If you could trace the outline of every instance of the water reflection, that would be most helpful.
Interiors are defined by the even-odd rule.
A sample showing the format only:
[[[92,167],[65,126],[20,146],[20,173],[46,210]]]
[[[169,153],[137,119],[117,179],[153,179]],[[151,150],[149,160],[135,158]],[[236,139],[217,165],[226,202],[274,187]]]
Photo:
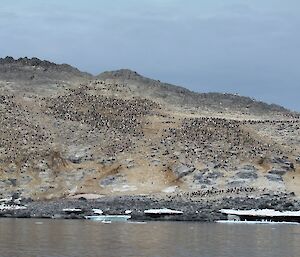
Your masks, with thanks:
[[[208,257],[212,256],[225,257],[236,257],[240,256],[247,257],[298,257],[300,250],[300,226],[290,225],[241,225],[171,222],[155,222],[144,224],[128,224],[124,223],[104,224],[91,221],[65,220],[44,220],[0,219],[0,241],[1,257],[37,256],[46,257],[68,256],[73,257],[97,257],[135,256],[140,257],[145,256],[158,257],[179,256],[190,257],[199,256]]]

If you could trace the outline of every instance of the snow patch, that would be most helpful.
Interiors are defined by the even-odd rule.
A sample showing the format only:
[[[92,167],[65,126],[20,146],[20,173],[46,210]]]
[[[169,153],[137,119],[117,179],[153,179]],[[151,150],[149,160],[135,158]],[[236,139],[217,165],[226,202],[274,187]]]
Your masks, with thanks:
[[[184,212],[175,210],[164,208],[162,209],[149,209],[144,211],[145,214],[184,214],[182,213]]]
[[[293,217],[300,216],[300,211],[283,211],[285,212],[278,211],[271,209],[265,209],[257,210],[253,209],[249,210],[239,210],[225,209],[221,209],[220,212],[228,215],[234,215],[253,216],[273,217],[288,216]]]
[[[176,191],[177,187],[178,186],[170,186],[172,187],[168,187],[162,190],[162,192],[167,193],[172,193]]]
[[[81,209],[73,208],[66,208],[61,211],[66,212],[81,212],[82,210]]]
[[[132,191],[136,191],[137,189],[137,187],[136,186],[124,185],[123,186],[115,188],[111,191],[116,192],[121,192]]]
[[[11,210],[20,210],[27,209],[27,208],[26,206],[10,205],[1,204],[0,207],[0,211]]]

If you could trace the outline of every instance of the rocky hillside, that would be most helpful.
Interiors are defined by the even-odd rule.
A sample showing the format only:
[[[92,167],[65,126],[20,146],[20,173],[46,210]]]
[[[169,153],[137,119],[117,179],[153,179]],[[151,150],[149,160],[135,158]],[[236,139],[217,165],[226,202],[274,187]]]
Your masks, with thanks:
[[[57,89],[66,85],[70,86],[71,85],[80,83],[93,78],[93,76],[87,73],[82,72],[72,66],[65,64],[57,64],[47,61],[45,61],[35,58],[30,59],[26,57],[15,60],[14,58],[10,57],[0,58],[0,78],[2,87],[12,90],[16,90],[19,92],[23,92],[34,91],[40,94],[47,93],[53,93],[52,90],[56,91]]]
[[[214,197],[228,192],[262,194],[267,191],[300,193],[300,126],[299,115],[276,105],[270,105],[247,98],[233,95],[212,93],[198,94],[186,89],[146,78],[129,70],[124,70],[103,73],[96,77],[78,70],[68,65],[59,65],[37,59],[22,58],[17,60],[8,57],[0,60],[0,194],[2,198],[10,196],[15,193],[36,199],[91,197],[98,197],[102,195],[155,194],[163,197],[186,194],[209,196],[208,192],[215,192]]]
[[[273,115],[277,113],[281,113],[289,114],[289,111],[282,107],[274,104],[267,104],[263,102],[257,101],[251,98],[232,94],[223,93],[196,93],[182,87],[176,86],[147,78],[142,76],[136,72],[125,69],[109,72],[105,72],[96,77],[108,83],[126,85],[126,87],[132,90],[135,95],[152,99],[156,99],[156,101],[165,102],[182,107],[186,106],[198,109],[211,111],[212,110],[222,113],[227,111],[242,112],[246,114],[254,114],[263,115],[268,114]]]

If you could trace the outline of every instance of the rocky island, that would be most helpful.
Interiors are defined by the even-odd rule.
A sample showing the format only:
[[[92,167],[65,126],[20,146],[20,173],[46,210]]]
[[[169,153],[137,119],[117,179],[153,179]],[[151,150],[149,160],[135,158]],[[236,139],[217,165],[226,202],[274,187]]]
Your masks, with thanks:
[[[58,64],[37,59],[7,57],[0,60],[0,217],[83,218],[97,208],[108,214],[123,214],[129,211],[135,220],[154,219],[145,215],[145,210],[153,208],[168,208],[180,211],[182,215],[166,216],[161,219],[211,221],[224,218],[219,210],[223,208],[294,210],[300,210],[300,114],[274,104],[268,104],[235,94],[219,93],[196,93],[184,88],[143,77],[136,72],[127,69],[101,73],[98,77],[81,71],[67,64]],[[80,211],[63,211],[67,209]]]

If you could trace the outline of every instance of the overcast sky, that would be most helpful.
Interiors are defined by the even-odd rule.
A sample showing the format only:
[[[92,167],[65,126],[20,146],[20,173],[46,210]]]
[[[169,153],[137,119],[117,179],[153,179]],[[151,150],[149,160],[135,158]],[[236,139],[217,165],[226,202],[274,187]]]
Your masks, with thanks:
[[[272,103],[277,103],[300,112],[300,0],[121,0],[1,0],[0,9],[0,54],[3,58],[8,55],[17,58],[25,56],[51,60],[60,63],[68,63],[90,73],[97,74],[103,71],[124,68],[130,68],[146,76],[163,81],[181,85],[198,92],[229,92],[249,96]]]

